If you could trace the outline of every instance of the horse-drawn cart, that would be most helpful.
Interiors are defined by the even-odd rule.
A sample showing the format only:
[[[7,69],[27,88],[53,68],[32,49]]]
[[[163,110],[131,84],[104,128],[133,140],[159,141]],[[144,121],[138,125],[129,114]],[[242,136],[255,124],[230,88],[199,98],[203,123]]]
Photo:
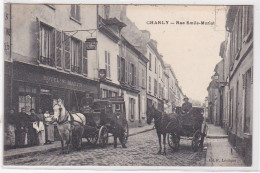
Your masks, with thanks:
[[[168,137],[167,135],[169,145],[174,151],[178,151],[179,149],[181,136],[192,140],[192,148],[195,153],[201,147],[203,147],[204,139],[206,135],[207,131],[207,126],[204,120],[203,113],[204,115],[204,108],[198,107],[193,107],[191,111],[187,114],[183,113],[180,106],[176,108],[176,114],[177,112],[178,116],[180,127],[178,131],[173,131],[172,133],[168,133]]]
[[[101,146],[101,147],[105,147],[108,143],[109,133],[113,135],[114,135],[115,131],[115,129],[119,126],[123,128],[124,129],[123,142],[125,143],[127,142],[129,133],[128,124],[126,120],[125,105],[124,99],[121,97],[110,97],[112,98],[99,99],[95,99],[92,104],[90,108],[86,110],[82,110],[82,112],[85,116],[86,118],[86,124],[84,127],[84,132],[83,137],[87,139],[88,142],[95,145],[97,144]],[[124,120],[120,123],[117,122],[116,117],[119,117],[117,116],[122,116]]]

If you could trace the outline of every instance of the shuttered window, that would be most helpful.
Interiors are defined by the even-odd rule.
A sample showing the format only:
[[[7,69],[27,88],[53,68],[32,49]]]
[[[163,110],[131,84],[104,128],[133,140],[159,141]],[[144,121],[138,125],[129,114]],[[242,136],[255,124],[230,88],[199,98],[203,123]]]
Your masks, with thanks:
[[[125,61],[125,83],[128,83],[128,61]]]
[[[71,58],[70,50],[71,42],[71,38],[66,34],[64,34],[64,67],[66,70],[70,70],[71,64],[70,60]]]

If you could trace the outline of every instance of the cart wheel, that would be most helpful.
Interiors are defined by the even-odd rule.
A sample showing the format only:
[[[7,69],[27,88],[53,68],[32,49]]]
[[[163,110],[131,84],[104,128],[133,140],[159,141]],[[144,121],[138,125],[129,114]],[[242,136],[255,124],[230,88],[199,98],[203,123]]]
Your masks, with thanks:
[[[129,129],[128,124],[127,122],[124,128],[123,141],[122,141],[125,145],[127,143],[129,135]]]
[[[99,138],[99,144],[101,147],[105,147],[107,145],[108,141],[108,129],[104,126],[102,126],[99,131],[98,140]]]
[[[192,141],[192,148],[194,152],[197,152],[199,147],[200,147],[201,141],[201,134],[200,130],[198,130],[194,133]]]
[[[168,144],[173,151],[178,151],[180,146],[180,139],[176,133],[168,133],[167,137],[168,139]]]

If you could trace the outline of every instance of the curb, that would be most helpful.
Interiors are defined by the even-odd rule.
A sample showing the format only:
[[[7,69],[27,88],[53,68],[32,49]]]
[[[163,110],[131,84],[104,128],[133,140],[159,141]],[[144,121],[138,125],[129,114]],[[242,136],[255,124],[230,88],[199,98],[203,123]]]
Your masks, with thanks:
[[[206,138],[216,139],[227,138],[228,138],[228,135],[207,135]]]
[[[57,151],[57,150],[61,149],[61,146],[60,145],[54,148],[50,148],[42,150],[28,152],[26,153],[22,153],[14,155],[8,156],[4,156],[4,161],[6,161],[14,159],[22,158],[27,156],[39,154],[43,154],[49,152]],[[141,131],[130,134],[129,133],[129,137],[132,136],[133,136],[143,133],[153,130],[154,130],[153,127],[152,129],[148,129]],[[109,137],[111,136],[110,134]]]

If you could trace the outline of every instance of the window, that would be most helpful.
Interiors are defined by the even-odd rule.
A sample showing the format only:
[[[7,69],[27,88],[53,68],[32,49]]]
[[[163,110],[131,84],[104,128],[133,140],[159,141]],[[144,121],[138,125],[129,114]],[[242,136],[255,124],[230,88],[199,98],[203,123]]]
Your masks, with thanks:
[[[131,98],[129,98],[129,109],[130,119],[133,120],[135,119],[135,99]]]
[[[111,74],[110,61],[110,53],[107,51],[105,51],[105,66],[108,79],[109,78],[111,78]]]
[[[36,109],[36,91],[37,91],[35,87],[20,85],[19,88],[19,112],[21,112],[21,109],[24,108],[25,108],[26,113],[30,114],[30,110],[32,109]]]
[[[45,65],[54,66],[55,66],[55,31],[53,28],[46,25],[42,23],[40,23],[40,63]]]
[[[149,75],[149,88],[148,86],[150,92],[151,90],[151,77]]]
[[[80,5],[79,5],[73,4],[75,5],[71,5],[71,17],[76,20],[79,21],[80,21]]]
[[[71,70],[72,72],[81,73],[82,59],[82,45],[80,41],[76,39],[72,38],[71,41]]]
[[[158,80],[154,79],[154,93],[155,97],[157,94],[157,87],[158,83],[157,85],[157,81]]]
[[[151,70],[152,64],[152,57],[150,52],[149,54],[149,70]]]

